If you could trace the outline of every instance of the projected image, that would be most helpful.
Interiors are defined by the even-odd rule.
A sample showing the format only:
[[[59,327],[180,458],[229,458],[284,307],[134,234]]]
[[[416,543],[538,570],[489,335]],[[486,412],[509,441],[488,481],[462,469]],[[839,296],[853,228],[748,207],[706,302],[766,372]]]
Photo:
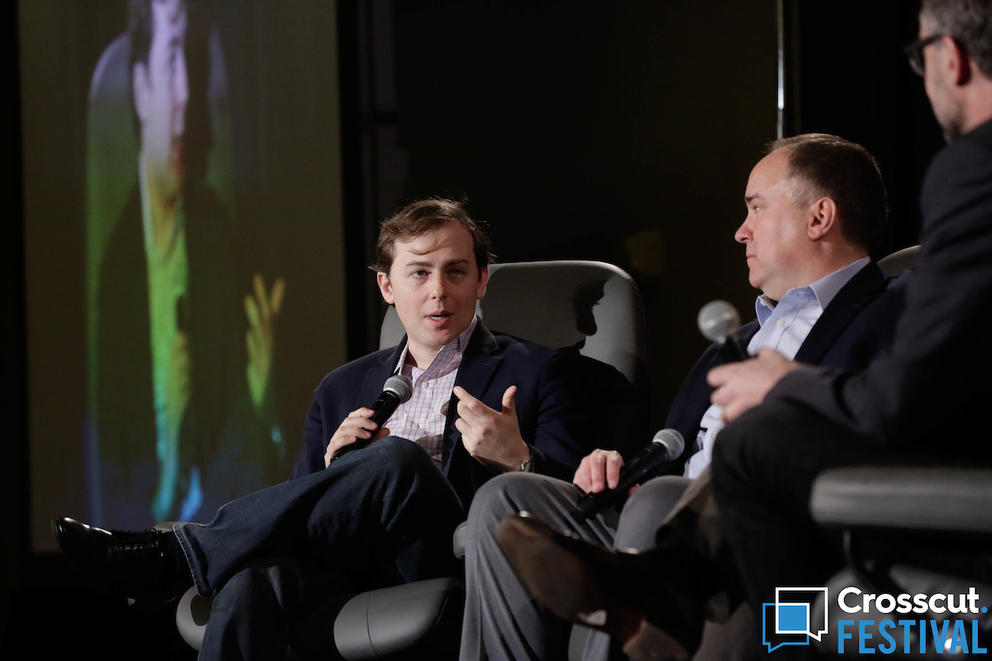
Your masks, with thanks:
[[[273,358],[273,328],[281,306],[285,283],[280,277],[270,286],[256,273],[254,290],[241,300],[232,217],[206,176],[210,155],[210,97],[206,92],[211,70],[220,71],[223,65],[218,49],[212,59],[207,13],[180,0],[131,1],[126,36],[113,44],[108,56],[120,61],[101,61],[100,76],[124,76],[131,122],[122,117],[93,118],[120,132],[135,128],[137,152],[110,155],[96,143],[90,146],[103,158],[119,155],[121,171],[108,176],[134,182],[117,218],[107,206],[91,205],[88,231],[102,238],[95,301],[94,442],[104,516],[131,521],[192,520],[206,501],[222,501],[265,484],[264,466],[284,450],[278,420],[273,419],[268,386]],[[103,195],[102,179],[95,174],[89,179],[94,198]],[[97,79],[97,89],[111,86]],[[113,110],[97,106],[93,112]]]
[[[114,528],[141,528],[163,521],[204,521],[224,502],[287,478],[300,446],[302,424],[314,387],[324,373],[346,361],[334,3],[197,0],[96,0],[91,3],[33,0],[21,3],[27,272],[29,320],[32,529],[36,549],[51,546],[48,519],[63,513]]]

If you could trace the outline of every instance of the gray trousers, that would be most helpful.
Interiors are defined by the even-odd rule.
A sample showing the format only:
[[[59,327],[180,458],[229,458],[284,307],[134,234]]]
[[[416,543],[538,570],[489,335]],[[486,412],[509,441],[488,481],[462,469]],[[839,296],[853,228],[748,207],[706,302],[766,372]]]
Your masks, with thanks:
[[[687,478],[668,476],[649,480],[630,497],[619,515],[613,509],[583,521],[578,515],[577,500],[581,493],[577,487],[557,479],[530,473],[508,473],[490,480],[477,492],[469,512],[465,562],[466,576],[466,599],[460,658],[464,661],[488,659],[540,660],[567,659],[571,625],[532,601],[508,564],[495,538],[495,530],[500,520],[524,510],[558,530],[573,533],[587,541],[614,548],[643,550],[654,546],[657,531],[690,482]],[[586,642],[584,659],[606,659],[609,655],[609,637],[594,631]]]

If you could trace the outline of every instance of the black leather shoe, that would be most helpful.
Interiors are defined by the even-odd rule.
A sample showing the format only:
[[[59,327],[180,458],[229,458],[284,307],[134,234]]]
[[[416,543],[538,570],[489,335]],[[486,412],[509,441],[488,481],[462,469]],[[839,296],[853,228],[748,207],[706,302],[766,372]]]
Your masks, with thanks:
[[[623,644],[625,650],[632,659],[687,659],[699,645],[704,619],[704,596],[680,593],[661,574],[670,564],[660,551],[637,553],[615,552],[556,531],[523,511],[519,516],[506,518],[497,526],[496,537],[510,564],[531,596],[563,619],[604,631]]]
[[[101,587],[144,604],[164,604],[176,599],[193,583],[191,573],[183,568],[184,560],[175,556],[178,541],[170,546],[169,532],[152,529],[141,531],[110,531],[87,525],[66,516],[52,521],[52,529],[60,548],[73,564]]]

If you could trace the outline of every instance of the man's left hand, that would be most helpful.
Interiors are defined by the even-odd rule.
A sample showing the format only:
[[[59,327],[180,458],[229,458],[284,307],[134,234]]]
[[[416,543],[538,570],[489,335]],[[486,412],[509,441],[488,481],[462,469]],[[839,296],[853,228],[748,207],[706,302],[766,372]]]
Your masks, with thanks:
[[[707,376],[708,383],[715,388],[711,396],[712,403],[723,407],[722,419],[729,422],[747,410],[761,403],[767,394],[780,379],[790,372],[800,368],[800,364],[785,358],[781,353],[769,348],[762,348],[756,357],[749,360],[722,365],[710,370]]]
[[[501,411],[495,411],[471,395],[460,386],[455,386],[454,393],[459,399],[457,410],[459,417],[455,422],[455,426],[462,435],[463,445],[472,456],[483,463],[497,467],[504,471],[518,470],[520,466],[530,455],[530,450],[521,436],[514,403],[516,386],[510,386],[503,394]]]

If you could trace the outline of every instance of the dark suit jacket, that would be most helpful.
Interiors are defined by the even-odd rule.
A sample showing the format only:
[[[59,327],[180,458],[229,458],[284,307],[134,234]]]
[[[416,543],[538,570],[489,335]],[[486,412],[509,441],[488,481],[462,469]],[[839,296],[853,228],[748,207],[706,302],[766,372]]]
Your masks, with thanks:
[[[534,451],[534,471],[570,481],[581,458],[597,447],[616,447],[622,451],[647,442],[617,425],[621,403],[630,400],[628,381],[613,368],[569,351],[556,351],[500,333],[492,333],[480,322],[468,343],[455,382],[490,407],[500,411],[503,392],[512,384],[518,387],[515,403],[521,434]],[[294,477],[324,469],[324,452],[331,437],[348,413],[373,401],[395,368],[406,338],[397,347],[372,353],[332,371],[318,384],[305,424],[305,442],[293,472]],[[467,509],[477,487],[499,472],[485,466],[470,456],[461,443],[461,435],[454,425],[455,415],[449,415],[445,425],[442,470]],[[448,411],[456,411],[454,395]]]
[[[245,382],[245,324],[238,270],[227,213],[216,196],[206,187],[190,182],[184,193],[186,243],[188,267],[187,304],[183,307],[191,361],[191,400],[181,427],[180,446],[182,466],[199,465],[205,501],[193,521],[208,518],[223,502],[276,481],[281,475],[265,470],[273,452],[267,426],[254,414]],[[100,272],[95,368],[98,473],[91,492],[99,496],[91,508],[92,520],[115,527],[140,528],[153,524],[151,504],[158,480],[150,340],[147,265],[142,227],[140,194],[135,186],[105,250]],[[178,518],[178,502],[173,517]]]
[[[872,261],[854,275],[836,295],[819,318],[795,356],[795,360],[810,364],[840,368],[861,367],[889,348],[903,304],[901,281],[891,283]],[[709,370],[734,359],[730,348],[714,344],[707,349],[688,375],[671,406],[666,426],[680,431],[686,440],[687,450],[683,460],[691,453],[701,418],[710,405],[710,396],[713,389],[705,380]],[[745,346],[759,329],[759,323],[755,320],[742,326],[738,333]]]
[[[992,447],[983,428],[992,395],[992,345],[987,336],[992,314],[992,121],[949,143],[934,159],[925,178],[921,196],[923,220],[921,253],[905,289],[905,310],[897,327],[891,354],[879,358],[862,371],[806,370],[787,375],[768,395],[814,409],[876,445],[896,449],[930,446],[934,461],[990,461]]]

